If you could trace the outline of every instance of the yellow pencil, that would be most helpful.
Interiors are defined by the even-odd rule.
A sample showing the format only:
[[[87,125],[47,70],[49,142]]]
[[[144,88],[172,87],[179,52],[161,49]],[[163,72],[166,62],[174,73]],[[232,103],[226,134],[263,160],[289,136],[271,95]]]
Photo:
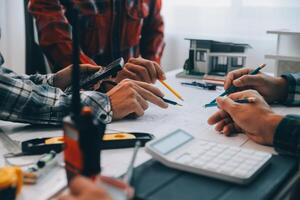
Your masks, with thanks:
[[[158,80],[170,91],[178,98],[183,101],[183,99],[179,93],[177,92],[166,83],[162,80]]]

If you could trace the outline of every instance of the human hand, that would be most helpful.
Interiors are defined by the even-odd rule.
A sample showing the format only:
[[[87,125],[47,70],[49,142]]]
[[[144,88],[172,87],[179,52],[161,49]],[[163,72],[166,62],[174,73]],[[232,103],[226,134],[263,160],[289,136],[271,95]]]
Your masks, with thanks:
[[[123,69],[117,75],[117,76],[115,80],[116,82],[120,82],[126,78],[134,80],[141,81],[148,83],[155,83],[156,79],[162,80],[166,80],[165,75],[159,64],[153,61],[148,60],[138,57],[140,58],[130,58],[128,62],[125,65]]]
[[[59,71],[54,75],[53,82],[53,86],[57,87],[63,90],[64,90],[69,86],[71,85],[72,75],[72,66],[74,65],[69,65],[69,66]],[[81,75],[86,74],[91,74],[96,72],[102,68],[99,66],[92,65],[88,64],[81,64],[80,67],[80,73]]]
[[[147,83],[126,79],[125,79],[107,93],[110,99],[112,107],[113,115],[113,120],[121,119],[129,115],[133,114],[137,116],[143,116],[144,112],[148,107],[148,101],[162,108],[166,108],[169,106],[159,97],[163,97],[164,95],[159,89]]]
[[[224,88],[225,90],[229,88],[229,87],[233,85],[239,88],[240,90],[251,89],[257,90],[264,98],[267,102],[271,103],[277,101],[283,101],[286,99],[288,92],[288,87],[287,83],[285,79],[281,77],[272,77],[267,75],[263,73],[259,73],[255,75],[250,75],[249,73],[253,70],[248,68],[242,68],[244,69],[240,69],[229,72],[227,76],[225,81]]]
[[[258,143],[262,144],[273,145],[273,138],[277,127],[283,117],[274,113],[271,109],[269,105],[265,102],[263,98],[257,91],[251,90],[247,90],[231,94],[227,97],[221,97],[217,98],[217,102],[220,110],[215,113],[207,120],[210,125],[215,125],[215,129],[221,132],[225,135],[228,136],[233,133],[239,133],[244,132],[251,139]],[[242,104],[234,102],[234,100],[249,98],[255,98],[255,102],[246,104]]]
[[[74,178],[70,184],[70,194],[66,196],[59,197],[58,200],[112,200],[112,199],[106,191],[102,188],[101,188],[94,183],[88,179],[81,176],[79,176]]]

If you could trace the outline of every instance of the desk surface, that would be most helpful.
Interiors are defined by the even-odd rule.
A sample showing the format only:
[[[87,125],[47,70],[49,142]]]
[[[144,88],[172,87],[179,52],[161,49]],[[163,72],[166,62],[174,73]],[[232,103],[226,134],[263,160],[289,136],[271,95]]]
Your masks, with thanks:
[[[231,137],[225,137],[214,130],[214,127],[208,125],[206,121],[209,116],[218,109],[216,108],[205,108],[202,106],[223,91],[221,87],[216,91],[208,91],[181,85],[180,82],[185,79],[176,79],[175,74],[179,72],[178,70],[167,73],[167,82],[175,88],[184,97],[183,107],[169,105],[169,108],[165,110],[152,105],[150,105],[144,116],[134,120],[123,120],[111,123],[107,128],[107,132],[126,131],[133,131],[148,132],[153,134],[158,138],[178,128],[181,128],[193,134],[195,137],[226,144],[260,150],[274,153],[273,148],[256,144],[248,139],[245,135],[241,134]],[[43,177],[38,185],[32,186],[25,186],[19,199],[31,199],[36,198],[36,194],[39,194],[39,199],[46,199],[66,185],[66,178],[63,168],[59,167]],[[13,123],[0,121],[0,131],[4,132],[10,136],[13,140],[21,141],[38,137],[57,136],[62,135],[62,130],[57,128],[50,127],[41,127],[31,126],[27,124]],[[126,171],[130,159],[132,155],[132,149],[122,149],[118,150],[107,150],[102,152],[102,166],[103,174],[113,176],[118,176],[122,174]],[[293,114],[300,113],[300,108],[273,107],[275,111],[282,114],[292,113]],[[138,154],[136,166],[149,159],[151,157],[142,150]],[[14,159],[14,163],[26,163],[34,161],[38,157],[32,156],[30,157]],[[159,83],[156,84],[165,94],[166,98],[178,101],[174,96]],[[0,142],[0,154],[3,155],[6,151]],[[4,161],[1,155],[0,162],[0,166],[4,166]]]

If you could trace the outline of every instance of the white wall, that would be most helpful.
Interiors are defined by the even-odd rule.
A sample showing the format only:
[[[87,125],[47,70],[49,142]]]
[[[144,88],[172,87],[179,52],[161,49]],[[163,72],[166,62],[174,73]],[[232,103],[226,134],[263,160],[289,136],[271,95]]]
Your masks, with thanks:
[[[247,65],[253,67],[258,64],[266,62],[270,66],[266,69],[269,71],[273,70],[273,60],[264,60],[264,55],[275,51],[276,39],[275,35],[267,35],[265,30],[284,28],[296,30],[300,30],[300,0],[164,0],[162,13],[166,24],[165,30],[166,40],[167,44],[162,62],[165,69],[181,68],[188,55],[189,42],[184,40],[185,37],[212,39],[224,41],[240,42],[250,44],[253,48],[248,51],[248,60]]]
[[[2,34],[0,41],[0,50],[4,56],[5,62],[5,66],[10,68],[19,73],[25,73],[25,41],[24,8],[23,6],[25,1],[21,0],[0,0],[0,26],[2,30]]]
[[[254,66],[259,63],[266,62],[269,64],[268,71],[272,70],[273,61],[264,59],[264,55],[268,53],[272,53],[275,49],[276,40],[275,36],[266,34],[266,30],[271,29],[285,28],[297,30],[300,30],[300,0],[163,0],[163,8],[162,12],[166,25],[165,32],[167,44],[163,58],[162,63],[166,70],[177,68],[181,68],[188,55],[189,43],[183,39],[186,37],[190,37],[249,43],[253,48],[248,53],[248,66]],[[25,48],[24,25],[23,0],[0,0],[0,25],[2,29],[2,38],[0,41],[0,49],[3,53],[6,61],[6,65],[21,73],[25,72]]]

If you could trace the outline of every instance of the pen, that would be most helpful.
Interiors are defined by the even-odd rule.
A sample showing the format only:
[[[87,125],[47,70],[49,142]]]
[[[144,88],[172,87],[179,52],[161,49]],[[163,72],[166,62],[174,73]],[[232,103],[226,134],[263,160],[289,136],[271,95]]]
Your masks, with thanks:
[[[123,178],[123,181],[128,184],[130,185],[130,184],[132,177],[134,169],[134,164],[137,156],[137,152],[138,152],[140,145],[141,147],[141,142],[138,140],[135,144],[134,150],[131,161],[129,165],[126,173]]]
[[[244,104],[249,103],[254,103],[256,99],[253,97],[248,97],[250,98],[238,99],[240,100],[235,100],[236,103],[240,103]],[[215,102],[214,102],[212,103],[211,103],[204,105],[205,108],[218,106],[219,105]]]
[[[172,86],[170,86],[165,82],[163,80],[159,80],[164,86],[178,98],[183,101],[183,99],[179,93],[177,92],[172,88],[170,87]]]
[[[39,178],[43,175],[45,175],[58,164],[58,161],[56,155],[57,155],[55,151],[50,151],[50,152],[42,156],[38,161],[38,162],[27,169],[26,172],[32,175],[30,178],[31,178],[31,183],[34,183],[38,180],[35,180]]]
[[[219,96],[219,97],[224,96],[230,94],[234,92],[238,89],[236,86],[233,85],[224,92],[220,95]],[[266,64],[261,64],[260,66],[250,73],[248,74],[253,75],[254,75],[258,73],[260,70],[266,66]],[[217,102],[216,101],[216,99],[214,99],[214,100],[209,103],[209,104]],[[207,103],[206,105],[208,105]]]
[[[182,85],[186,85],[195,87],[200,88],[211,90],[216,90],[216,84],[206,83],[202,83],[194,81],[190,83],[188,82],[181,82]]]
[[[172,105],[175,105],[182,106],[182,104],[180,104],[174,101],[161,97],[160,97],[163,101]]]

